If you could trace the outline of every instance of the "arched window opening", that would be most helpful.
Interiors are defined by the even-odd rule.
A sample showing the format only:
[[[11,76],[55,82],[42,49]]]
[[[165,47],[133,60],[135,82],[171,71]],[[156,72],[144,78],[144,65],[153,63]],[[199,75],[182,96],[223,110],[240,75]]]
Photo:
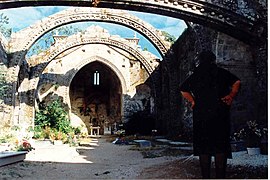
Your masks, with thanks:
[[[97,85],[95,86],[99,85],[100,81],[99,83],[99,72],[96,70],[94,74],[94,85]]]

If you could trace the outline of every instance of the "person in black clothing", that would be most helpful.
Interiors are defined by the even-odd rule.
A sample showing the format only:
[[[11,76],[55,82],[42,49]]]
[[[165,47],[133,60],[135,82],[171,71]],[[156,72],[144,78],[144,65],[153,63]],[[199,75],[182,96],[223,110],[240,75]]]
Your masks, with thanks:
[[[215,164],[216,178],[225,178],[227,159],[232,157],[230,145],[230,107],[234,98],[238,93],[241,83],[238,77],[226,70],[217,66],[215,62],[216,58],[215,54],[210,51],[202,51],[199,55],[199,64],[191,75],[181,84],[180,89],[182,96],[190,102],[193,110],[193,139],[194,155],[199,157],[202,175],[203,178],[210,178],[211,161],[211,157],[215,156]]]

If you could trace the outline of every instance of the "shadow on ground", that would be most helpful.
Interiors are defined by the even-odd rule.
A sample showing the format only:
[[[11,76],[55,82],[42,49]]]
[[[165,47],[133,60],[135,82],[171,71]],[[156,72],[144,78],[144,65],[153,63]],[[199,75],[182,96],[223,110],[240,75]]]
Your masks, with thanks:
[[[193,159],[185,162],[178,160],[160,165],[147,168],[142,171],[138,178],[141,179],[196,179],[201,178],[200,173],[199,161],[197,159]],[[256,167],[248,166],[250,167],[238,166],[231,166],[229,165],[227,169],[227,173],[226,178],[231,179],[268,179],[268,168],[266,167]],[[215,178],[215,173],[213,168],[212,168],[211,173],[211,178]],[[214,167],[213,163],[212,167]]]

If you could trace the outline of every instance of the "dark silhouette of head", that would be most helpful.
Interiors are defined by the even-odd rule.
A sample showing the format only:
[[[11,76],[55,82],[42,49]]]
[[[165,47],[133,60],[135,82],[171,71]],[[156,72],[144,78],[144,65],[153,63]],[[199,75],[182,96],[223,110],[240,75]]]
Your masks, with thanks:
[[[208,50],[204,50],[206,51],[202,51],[199,55],[198,57],[199,61],[199,64],[214,64],[216,60],[216,56],[215,55],[212,51]]]

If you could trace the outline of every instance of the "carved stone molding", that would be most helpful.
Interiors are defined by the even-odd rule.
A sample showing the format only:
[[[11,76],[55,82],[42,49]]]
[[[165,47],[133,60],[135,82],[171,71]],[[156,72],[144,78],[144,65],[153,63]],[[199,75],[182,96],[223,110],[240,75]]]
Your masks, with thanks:
[[[30,82],[29,89],[33,94],[30,94],[29,97],[34,97],[34,92],[32,90],[36,89],[38,84],[39,78],[40,75],[50,62],[56,57],[63,52],[64,52],[69,49],[79,46],[87,44],[104,44],[116,47],[121,49],[129,53],[142,63],[148,73],[151,74],[154,70],[154,68],[139,51],[130,46],[125,43],[114,39],[92,38],[86,38],[86,37],[81,39],[81,41],[76,40],[67,42],[68,43],[60,44],[57,46],[52,46],[48,55],[43,57],[43,61],[36,65],[33,70],[32,75]],[[107,61],[104,60],[104,58],[100,58],[96,59],[102,62],[103,62],[111,68],[113,69],[120,79],[124,90],[126,89],[125,82],[122,77],[121,73],[112,64]],[[90,60],[85,61],[87,62],[83,62],[83,64],[79,64],[79,66],[82,66]],[[30,102],[30,104],[34,105],[34,99]],[[91,57],[90,61],[94,60]]]
[[[129,27],[137,31],[146,37],[155,46],[162,56],[164,56],[170,46],[170,43],[165,41],[165,38],[160,31],[156,29],[151,25],[130,14],[123,11],[108,9],[84,8],[70,8],[50,16],[40,21],[35,24],[16,33],[12,35],[10,52],[22,52],[26,51],[43,35],[47,32],[59,26],[71,23],[85,21],[96,21],[111,22]],[[14,64],[20,64],[21,56],[16,58]]]
[[[246,0],[238,0],[242,2],[231,0],[232,1],[224,0],[208,0],[204,1],[194,0],[127,0],[119,0],[115,1],[109,0],[99,0],[98,3],[92,3],[93,0],[88,1],[82,0],[64,1],[52,1],[48,0],[31,2],[26,0],[6,0],[5,2],[1,1],[0,6],[1,8],[5,8],[29,6],[55,5],[76,6],[83,6],[99,8],[106,8],[121,9],[160,14],[178,18],[188,21],[190,21],[208,26],[212,28],[217,29],[238,39],[249,42],[249,41],[256,40],[256,37],[260,37],[260,28],[266,28],[267,22],[260,22],[262,21],[253,7],[248,6]],[[238,4],[247,4],[244,6],[238,6]]]
[[[100,62],[106,65],[107,66],[116,74],[120,81],[122,90],[122,92],[124,95],[127,91],[126,81],[123,75],[116,66],[109,61],[109,60],[99,56],[93,56],[84,60],[83,60],[74,67],[75,70],[76,68],[76,71],[73,71],[69,74],[68,74],[66,79],[65,80],[64,84],[70,84],[73,78],[80,69],[86,65],[90,63],[95,62],[95,61]],[[64,98],[65,101],[66,99],[66,103],[69,98],[69,88],[66,88],[66,95]]]
[[[110,62],[109,60],[99,56],[93,56],[86,59],[82,59],[77,65],[72,68],[76,70],[74,71],[68,71],[71,73],[66,74],[64,79],[63,77],[64,82],[61,82],[66,85],[68,86],[65,86],[65,91],[62,95],[65,103],[70,104],[69,99],[69,86],[73,78],[80,69],[86,65],[92,62],[96,62],[95,61],[103,63],[107,66],[116,74],[119,79],[121,84],[122,92],[124,95],[127,91],[127,88],[126,81],[124,76],[115,65]],[[38,84],[39,78],[37,78],[32,81],[29,87],[29,89],[32,89],[31,93],[32,92],[31,96],[35,96],[34,95],[38,89]],[[34,99],[32,99],[30,103],[32,108],[30,108],[28,107],[27,111],[31,112],[29,113],[28,114],[28,119],[33,119],[34,117]]]
[[[80,42],[76,39],[72,40],[74,41],[69,41],[63,44],[61,44],[57,46],[52,46],[49,53],[41,59],[44,61],[40,62],[39,63],[39,64],[35,66],[35,71],[33,72],[33,76],[30,78],[34,78],[39,76],[40,74],[48,64],[51,61],[60,54],[65,51],[74,47],[83,45],[88,44],[103,44],[113,46],[117,48],[121,49],[129,53],[142,63],[148,73],[151,74],[154,70],[154,68],[142,54],[136,49],[124,42],[119,41],[119,40],[107,38],[100,38],[94,37],[92,38],[86,37],[80,39]]]

